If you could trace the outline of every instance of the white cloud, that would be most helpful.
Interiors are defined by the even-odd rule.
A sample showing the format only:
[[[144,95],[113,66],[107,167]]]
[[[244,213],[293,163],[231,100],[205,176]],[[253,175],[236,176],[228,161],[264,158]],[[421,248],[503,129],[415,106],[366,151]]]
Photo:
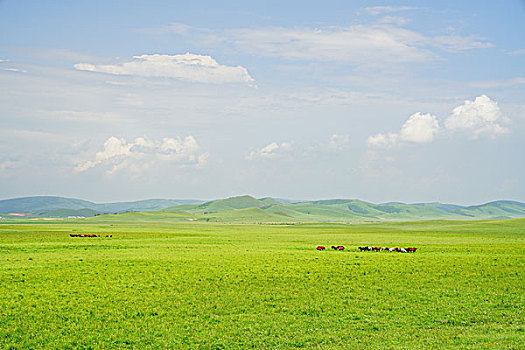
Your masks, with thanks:
[[[488,41],[484,41],[485,39],[474,36],[468,36],[468,37],[456,35],[449,35],[447,36],[440,36],[432,38],[432,42],[430,44],[441,48],[448,51],[458,52],[463,51],[474,49],[492,48],[494,45]]]
[[[418,112],[410,116],[406,122],[402,126],[399,133],[378,134],[373,136],[368,137],[367,142],[368,146],[381,147],[390,147],[396,145],[401,142],[418,143],[427,143],[432,141],[435,135],[440,129],[439,123],[436,117],[430,114],[422,114]]]
[[[445,121],[445,129],[449,131],[461,130],[471,133],[474,139],[482,135],[495,136],[508,133],[511,131],[501,124],[509,122],[509,119],[503,116],[497,103],[485,95],[481,95],[473,101],[467,100],[464,104],[453,109],[452,113]],[[430,114],[422,114],[419,112],[412,115],[402,126],[399,133],[378,134],[368,137],[366,142],[369,146],[376,147],[391,147],[399,144],[403,142],[418,143],[428,143],[432,141],[441,128],[436,117]]]
[[[290,28],[278,27],[233,29],[226,32],[223,41],[231,44],[238,49],[254,55],[284,58],[290,60],[341,62],[365,66],[390,65],[398,63],[428,62],[438,59],[437,54],[431,50],[438,49],[457,52],[474,49],[489,48],[493,46],[490,42],[474,36],[447,35],[434,37],[421,34],[415,31],[399,27],[407,23],[405,19],[397,17],[385,17],[377,24],[340,27],[309,28],[303,27]]]
[[[102,163],[107,160],[113,159],[113,160],[122,162],[122,160],[117,158],[130,155],[130,150],[133,144],[127,144],[125,140],[116,138],[112,136],[104,143],[104,150],[97,153],[94,161],[87,161],[82,164],[79,164],[75,169],[76,171],[81,172],[98,165]]]
[[[389,147],[393,146],[397,144],[399,138],[398,134],[393,133],[383,134],[381,133],[373,136],[369,136],[366,141],[369,146],[376,147]]]
[[[229,40],[238,48],[251,54],[297,60],[343,62],[360,65],[381,63],[422,62],[432,60],[434,55],[423,48],[418,47],[427,39],[416,32],[389,25],[355,25],[347,27],[328,27],[323,29],[278,27],[254,29],[237,29],[228,31]]]
[[[284,142],[280,144],[273,142],[262,148],[261,149],[250,152],[246,157],[247,160],[264,159],[274,158],[283,152],[291,150],[291,143]]]
[[[451,115],[446,119],[445,124],[446,128],[450,130],[461,130],[471,132],[474,138],[484,135],[494,136],[504,134],[511,131],[500,124],[509,121],[503,116],[497,103],[485,95],[477,96],[474,101],[466,100],[463,105],[454,108]]]
[[[228,46],[235,50],[257,56],[276,57],[292,60],[301,60],[313,62],[336,62],[360,66],[382,67],[403,63],[427,62],[439,59],[435,49],[458,52],[466,50],[493,47],[491,43],[474,36],[447,35],[432,37],[401,27],[409,22],[406,18],[386,15],[376,23],[346,26],[329,26],[317,28],[303,27],[288,28],[284,27],[236,28],[219,32],[204,28],[198,28],[178,23],[147,30],[151,34],[165,34],[172,33],[186,37],[193,42],[197,42],[206,47],[221,47]],[[376,15],[411,10],[416,8],[403,6],[399,7],[379,6],[367,8],[367,12]]]
[[[379,20],[380,23],[397,24],[395,25],[402,26],[407,24],[411,21],[403,17],[395,16],[385,16]]]
[[[27,73],[27,71],[22,69],[14,68],[10,68],[10,67],[8,68],[1,68],[1,70],[14,72]]]
[[[182,55],[162,55],[158,54],[148,55],[134,56],[132,61],[123,63],[122,65],[96,65],[85,63],[74,64],[74,67],[78,70],[97,72],[118,75],[130,75],[146,77],[171,78],[194,82],[207,83],[253,83],[254,79],[249,74],[245,67],[239,66],[231,66],[221,65],[210,56],[198,55],[187,53]]]
[[[370,14],[373,15],[379,15],[385,13],[393,13],[397,12],[413,10],[417,9],[416,7],[402,6],[374,6],[372,7],[366,7],[364,10]]]
[[[104,149],[96,154],[94,160],[89,160],[81,162],[74,168],[78,172],[83,172],[89,169],[100,165],[113,166],[107,173],[112,174],[122,169],[128,169],[135,173],[140,172],[150,167],[157,162],[168,162],[177,164],[184,167],[188,167],[203,168],[206,164],[209,154],[207,153],[199,153],[200,147],[194,137],[190,136],[183,139],[175,138],[164,138],[159,142],[151,141],[141,137],[136,138],[134,142],[129,143],[122,139],[111,136],[104,144]]]
[[[422,114],[418,112],[409,117],[409,118],[403,125],[400,131],[400,139],[404,141],[416,143],[427,143],[432,141],[435,134],[439,131],[440,127],[438,121],[436,117],[430,114]]]

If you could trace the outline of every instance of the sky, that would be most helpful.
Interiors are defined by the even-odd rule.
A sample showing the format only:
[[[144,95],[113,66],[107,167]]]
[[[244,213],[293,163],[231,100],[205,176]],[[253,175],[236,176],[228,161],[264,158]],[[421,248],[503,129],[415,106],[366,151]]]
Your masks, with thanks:
[[[40,195],[55,195],[104,202],[160,198],[185,199],[213,199],[241,195],[298,199],[356,198],[373,202],[434,202],[478,204],[501,199],[525,201],[525,2],[520,0],[496,1],[200,1],[30,1],[0,0],[0,199]]]

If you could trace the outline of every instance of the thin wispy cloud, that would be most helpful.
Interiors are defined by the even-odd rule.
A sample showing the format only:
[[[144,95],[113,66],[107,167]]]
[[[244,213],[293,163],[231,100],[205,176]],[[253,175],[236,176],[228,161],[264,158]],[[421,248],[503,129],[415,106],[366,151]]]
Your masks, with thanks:
[[[270,159],[275,158],[291,150],[292,144],[288,142],[284,142],[280,143],[273,142],[265,146],[260,149],[251,151],[246,157],[247,160],[266,159]]]
[[[364,10],[371,15],[379,15],[387,13],[393,13],[407,11],[416,10],[417,8],[418,7],[402,6],[375,6],[371,7],[366,7]]]
[[[385,17],[379,23],[345,26],[331,26],[315,28],[305,27],[292,27],[231,28],[218,33],[177,23],[159,28],[159,33],[164,34],[170,33],[187,37],[194,41],[206,43],[212,46],[220,45],[256,56],[273,57],[294,61],[328,62],[341,63],[362,66],[390,66],[398,64],[429,62],[440,59],[438,50],[458,52],[476,49],[484,49],[494,47],[490,41],[476,36],[445,35],[427,36],[419,32],[401,27],[409,21],[400,17]]]
[[[73,65],[77,70],[111,74],[114,75],[126,75],[155,78],[170,78],[193,82],[222,84],[225,83],[253,83],[255,80],[251,77],[246,68],[239,66],[228,66],[220,64],[210,56],[199,55],[187,53],[180,55],[162,55],[158,54],[148,55],[134,56],[132,60],[119,65],[97,65],[86,63],[80,63]]]

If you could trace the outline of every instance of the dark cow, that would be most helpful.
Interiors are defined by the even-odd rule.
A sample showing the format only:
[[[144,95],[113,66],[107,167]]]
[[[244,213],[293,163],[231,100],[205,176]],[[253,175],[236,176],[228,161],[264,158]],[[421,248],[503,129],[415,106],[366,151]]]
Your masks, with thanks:
[[[342,251],[345,249],[344,246],[337,246],[337,250]]]
[[[416,248],[407,248],[406,250],[408,251],[406,252],[413,253],[418,249]]]
[[[324,251],[326,248],[323,246],[318,246],[316,249],[319,251]]]
[[[357,248],[361,251],[367,251],[368,249],[368,247],[359,247]]]

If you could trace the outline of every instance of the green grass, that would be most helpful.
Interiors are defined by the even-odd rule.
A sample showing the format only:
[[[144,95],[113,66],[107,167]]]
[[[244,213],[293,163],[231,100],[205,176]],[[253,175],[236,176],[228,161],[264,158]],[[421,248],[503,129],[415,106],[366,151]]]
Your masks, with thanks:
[[[525,301],[525,220],[489,221],[431,221],[350,225],[340,224],[258,225],[187,222],[189,213],[130,213],[116,216],[106,215],[86,220],[48,221],[5,221],[0,224],[0,349],[42,349],[46,348],[121,349],[125,348],[228,349],[260,348],[379,349],[433,348],[458,349],[525,349],[524,305]],[[358,245],[418,247],[416,254],[357,252]],[[69,238],[72,232],[112,234],[112,238]],[[344,245],[348,249],[343,252],[314,250],[317,245]]]

